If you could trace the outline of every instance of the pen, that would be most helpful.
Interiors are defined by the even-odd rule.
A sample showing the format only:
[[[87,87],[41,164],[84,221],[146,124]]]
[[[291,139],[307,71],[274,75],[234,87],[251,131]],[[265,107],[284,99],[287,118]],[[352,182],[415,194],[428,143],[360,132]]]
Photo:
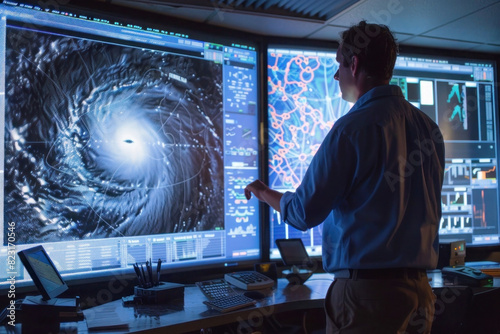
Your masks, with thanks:
[[[141,263],[141,269],[142,275],[144,282],[144,288],[147,288],[148,286],[148,282],[145,274],[143,265]]]
[[[151,261],[146,261],[146,267],[148,274],[150,286],[154,286],[155,284],[153,278],[152,269],[152,265]]]
[[[159,258],[157,264],[157,283],[159,286],[160,282],[160,278],[161,264],[162,263],[161,258]]]
[[[143,283],[141,278],[141,274],[138,267],[137,263],[132,265],[134,266],[133,267],[137,277],[139,284],[139,286],[143,287]]]

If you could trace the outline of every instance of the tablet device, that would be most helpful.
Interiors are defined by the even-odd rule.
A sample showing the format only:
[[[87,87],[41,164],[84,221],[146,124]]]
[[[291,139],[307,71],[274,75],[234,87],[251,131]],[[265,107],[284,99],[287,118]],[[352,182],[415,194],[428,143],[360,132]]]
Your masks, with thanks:
[[[17,252],[19,257],[42,296],[43,300],[48,300],[55,298],[68,289],[68,287],[43,247],[44,246],[35,246],[35,247]]]

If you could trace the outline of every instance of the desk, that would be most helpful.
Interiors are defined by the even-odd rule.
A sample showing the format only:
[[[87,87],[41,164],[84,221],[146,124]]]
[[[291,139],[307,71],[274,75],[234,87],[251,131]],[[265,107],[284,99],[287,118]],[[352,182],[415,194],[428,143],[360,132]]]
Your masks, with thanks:
[[[315,274],[302,285],[289,285],[287,279],[279,279],[274,289],[263,290],[267,297],[256,304],[256,306],[238,310],[224,314],[209,309],[201,302],[206,299],[200,290],[194,286],[186,286],[183,301],[162,305],[143,305],[124,307],[121,300],[115,301],[89,309],[83,311],[87,320],[112,314],[117,314],[128,327],[122,328],[99,330],[88,330],[86,321],[81,321],[77,323],[62,323],[60,332],[76,334],[97,334],[152,333],[174,333],[199,332],[203,328],[211,328],[228,324],[236,324],[241,328],[247,329],[241,333],[251,333],[248,328],[262,323],[267,317],[290,312],[312,310],[322,317],[324,298],[333,279],[333,275],[325,274]],[[500,278],[494,278],[494,288],[471,288],[456,286],[444,286],[439,271],[429,272],[430,282],[438,298],[436,310],[435,333],[450,333],[449,329],[454,326],[460,328],[464,326],[464,318],[457,310],[465,314],[472,306],[477,314],[484,311],[480,307],[488,306],[479,299],[480,305],[473,305],[473,297],[485,291],[496,291],[497,305],[500,292]],[[498,321],[499,316],[493,316],[494,322]],[[16,333],[22,333],[17,327]]]
[[[246,308],[223,314],[209,309],[201,302],[207,299],[197,287],[189,286],[185,287],[184,304],[176,303],[168,305],[144,305],[128,307],[123,307],[121,301],[116,301],[84,311],[85,316],[88,320],[114,309],[129,325],[128,329],[123,330],[88,331],[84,322],[78,324],[78,334],[91,333],[128,333],[136,331],[142,331],[150,333],[183,333],[226,324],[239,323],[243,326],[259,323],[265,318],[274,314],[296,310],[322,309],[325,295],[333,279],[333,275],[323,274],[315,274],[303,285],[289,285],[287,279],[278,279],[277,286],[273,289],[262,290],[268,297],[258,302],[255,307]]]

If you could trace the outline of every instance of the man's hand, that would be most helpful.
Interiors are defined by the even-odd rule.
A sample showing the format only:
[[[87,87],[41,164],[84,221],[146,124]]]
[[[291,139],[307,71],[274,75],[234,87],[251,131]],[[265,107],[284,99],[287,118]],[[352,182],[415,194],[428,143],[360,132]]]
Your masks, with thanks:
[[[248,201],[251,197],[252,192],[260,201],[265,202],[275,209],[276,211],[281,212],[280,206],[280,202],[282,195],[282,193],[271,189],[260,180],[257,180],[247,185],[244,191],[245,195]]]
[[[264,201],[263,196],[264,193],[269,187],[259,180],[257,180],[247,185],[247,186],[244,191],[245,192],[245,196],[248,201],[251,197],[252,192],[259,200]]]

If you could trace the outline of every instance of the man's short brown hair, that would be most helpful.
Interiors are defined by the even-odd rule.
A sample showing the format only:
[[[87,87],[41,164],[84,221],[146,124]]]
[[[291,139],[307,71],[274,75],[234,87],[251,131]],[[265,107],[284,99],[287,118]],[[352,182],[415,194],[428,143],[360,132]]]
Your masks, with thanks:
[[[341,33],[341,50],[344,60],[343,66],[349,66],[352,62],[352,58],[354,55],[358,56],[359,64],[360,68],[375,80],[388,80],[391,78],[398,52],[398,47],[395,39],[392,33],[386,25],[370,24],[363,20],[356,25]]]

